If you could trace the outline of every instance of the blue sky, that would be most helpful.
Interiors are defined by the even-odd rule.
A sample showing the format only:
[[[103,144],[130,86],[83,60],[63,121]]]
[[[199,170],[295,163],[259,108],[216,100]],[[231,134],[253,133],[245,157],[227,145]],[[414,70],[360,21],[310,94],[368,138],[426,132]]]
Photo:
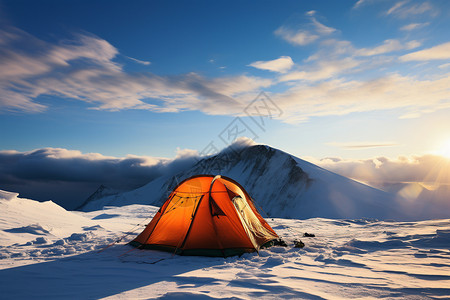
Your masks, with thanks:
[[[165,1],[158,2],[142,1],[0,1],[0,150],[28,151],[48,147],[100,153],[106,156],[123,157],[129,154],[156,157],[175,157],[177,149],[192,149],[201,152],[211,142],[223,149],[229,141],[221,140],[221,133],[238,118],[252,130],[243,134],[301,157],[362,159],[380,156],[393,157],[439,153],[450,138],[450,36],[450,1],[404,1],[362,0],[356,1]],[[258,127],[243,111],[262,91],[280,110],[265,122],[264,128]]]

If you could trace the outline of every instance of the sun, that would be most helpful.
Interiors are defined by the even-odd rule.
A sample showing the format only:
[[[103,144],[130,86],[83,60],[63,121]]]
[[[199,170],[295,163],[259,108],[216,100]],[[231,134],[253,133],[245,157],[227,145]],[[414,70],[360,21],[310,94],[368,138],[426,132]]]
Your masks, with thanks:
[[[439,154],[445,157],[450,158],[450,138],[443,143],[438,151],[438,155]]]

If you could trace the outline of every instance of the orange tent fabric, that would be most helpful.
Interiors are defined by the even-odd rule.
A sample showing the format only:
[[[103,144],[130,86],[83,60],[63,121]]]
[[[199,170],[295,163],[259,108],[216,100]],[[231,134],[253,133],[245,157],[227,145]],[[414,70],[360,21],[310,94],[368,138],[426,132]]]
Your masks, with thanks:
[[[142,233],[137,236],[130,244],[139,248],[164,250],[183,255],[228,256],[241,254],[247,252],[257,251],[263,245],[279,237],[258,212],[251,198],[241,185],[233,180],[224,176],[198,175],[185,180],[177,186]]]

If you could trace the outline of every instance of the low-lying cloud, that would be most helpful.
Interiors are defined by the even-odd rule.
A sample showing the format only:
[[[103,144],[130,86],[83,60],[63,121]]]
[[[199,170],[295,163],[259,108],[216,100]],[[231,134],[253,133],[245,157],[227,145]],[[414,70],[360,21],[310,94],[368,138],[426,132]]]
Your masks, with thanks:
[[[406,183],[415,182],[431,184],[435,184],[450,185],[450,159],[442,156],[428,154],[428,155],[405,157],[400,157],[396,159],[392,159],[384,157],[362,160],[348,160],[336,157],[326,158],[319,160],[309,159],[313,162],[324,168],[350,178],[365,182],[374,183]]]
[[[118,190],[130,190],[143,185],[163,174],[172,174],[185,169],[197,162],[198,155],[196,151],[190,150],[179,151],[176,157],[172,159],[140,156],[129,156],[122,158],[110,157],[95,153],[84,154],[79,151],[70,150],[59,148],[44,148],[27,152],[9,151],[0,151],[0,189],[19,192],[22,197],[27,197],[38,200],[52,200],[70,209],[75,208],[82,202],[102,184]]]
[[[0,151],[0,190],[19,192],[21,197],[42,201],[52,200],[68,209],[74,209],[84,202],[101,184],[118,191],[132,190],[148,183],[152,180],[161,176],[172,176],[193,166],[202,158],[196,150],[187,149],[179,150],[174,158],[166,158],[130,155],[120,158],[107,156],[97,153],[83,153],[77,150],[72,150],[61,148],[44,148],[31,151],[23,152],[12,150]],[[253,140],[245,137],[240,137],[221,151],[239,150],[256,144]]]
[[[322,167],[344,176],[366,183],[372,186],[386,191],[396,196],[398,203],[402,206],[405,213],[420,219],[441,218],[447,218],[450,206],[450,158],[434,155],[420,155],[422,156],[401,157],[394,159],[384,157],[362,160],[349,160],[338,158],[327,158],[319,160],[311,160]]]

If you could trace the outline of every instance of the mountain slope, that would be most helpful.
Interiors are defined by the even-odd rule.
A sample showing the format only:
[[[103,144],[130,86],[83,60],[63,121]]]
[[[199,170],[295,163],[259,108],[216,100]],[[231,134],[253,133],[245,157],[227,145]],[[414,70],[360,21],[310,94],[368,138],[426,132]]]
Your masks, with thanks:
[[[120,191],[112,189],[102,184],[96,191],[92,194],[78,207],[74,210],[78,210],[80,209],[88,203],[107,197],[107,196],[116,195],[120,193]]]
[[[219,174],[233,178],[243,186],[267,215],[273,217],[296,218],[324,217],[329,218],[387,218],[406,219],[400,213],[394,195],[381,191],[328,171],[284,152],[264,145],[256,145],[238,149],[228,148],[217,155],[201,160],[191,168],[176,174],[167,174],[156,179],[136,190],[105,197],[88,202],[81,209],[85,211],[96,210],[106,205],[120,206],[130,204],[149,204],[158,206],[163,203],[170,191],[174,189],[179,182],[193,175],[202,174]]]

